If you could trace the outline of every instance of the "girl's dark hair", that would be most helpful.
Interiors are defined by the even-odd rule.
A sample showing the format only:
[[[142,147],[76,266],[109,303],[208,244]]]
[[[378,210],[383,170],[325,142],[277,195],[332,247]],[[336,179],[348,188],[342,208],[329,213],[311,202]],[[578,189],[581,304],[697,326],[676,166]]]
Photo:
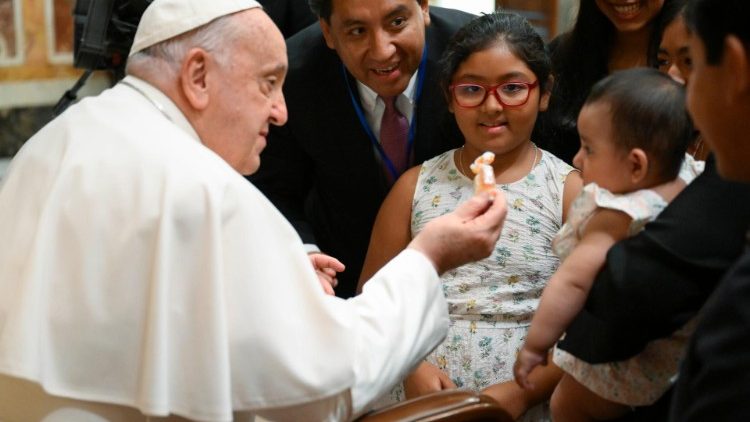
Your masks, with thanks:
[[[551,72],[551,63],[543,40],[526,19],[515,13],[496,12],[477,17],[465,25],[455,33],[443,53],[439,63],[440,73],[440,83],[446,98],[450,100],[449,86],[458,67],[473,53],[484,50],[497,43],[503,42],[513,54],[525,62],[538,79],[540,92],[544,92]]]
[[[664,181],[672,180],[677,176],[687,148],[693,139],[693,125],[686,108],[684,87],[656,69],[646,68],[637,68],[616,72],[595,84],[584,104],[603,103],[608,104],[612,122],[613,138],[623,150],[628,151],[637,148],[644,150],[650,159],[654,162],[660,179]]]
[[[544,138],[542,143],[554,152],[560,150],[566,154],[577,149],[577,133],[576,124],[577,116],[592,86],[609,73],[608,64],[616,32],[616,28],[596,4],[594,0],[581,0],[574,28],[552,41],[550,48],[555,82],[548,111],[543,115],[537,126],[539,137]],[[677,0],[665,0],[662,8],[650,23],[651,31],[647,53],[648,66],[656,68],[658,64],[657,55],[664,27],[671,22],[678,11],[673,5]],[[576,145],[564,145],[570,143]]]
[[[665,3],[662,9],[664,15],[662,33],[664,28],[671,24],[675,19],[682,15],[684,16],[688,0],[675,0]]]

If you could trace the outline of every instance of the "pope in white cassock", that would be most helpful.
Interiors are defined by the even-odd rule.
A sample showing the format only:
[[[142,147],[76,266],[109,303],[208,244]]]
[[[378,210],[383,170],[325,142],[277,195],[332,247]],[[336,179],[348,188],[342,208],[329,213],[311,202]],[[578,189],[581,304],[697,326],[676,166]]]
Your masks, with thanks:
[[[399,380],[444,337],[449,321],[438,278],[439,272],[488,255],[499,235],[506,208],[504,201],[479,196],[458,211],[436,220],[369,282],[363,294],[348,301],[324,294],[319,282],[333,282],[342,264],[327,256],[308,257],[297,234],[264,196],[239,175],[256,171],[269,124],[283,125],[287,118],[281,87],[288,67],[283,37],[254,0],[155,0],[145,12],[134,41],[125,79],[110,90],[76,104],[33,136],[14,159],[0,190],[0,237],[6,246],[0,250],[0,421],[147,420],[184,418],[212,421],[249,420],[256,414],[279,420],[348,420],[364,412],[371,401]]]

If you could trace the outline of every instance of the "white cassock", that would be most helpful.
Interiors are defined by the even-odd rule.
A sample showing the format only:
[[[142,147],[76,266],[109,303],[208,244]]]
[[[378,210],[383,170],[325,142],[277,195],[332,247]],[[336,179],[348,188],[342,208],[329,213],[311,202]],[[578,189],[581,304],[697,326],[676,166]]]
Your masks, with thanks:
[[[362,413],[373,399],[396,383],[444,338],[448,324],[447,308],[434,267],[424,255],[410,249],[402,253],[377,274],[361,295],[348,301],[324,295],[299,237],[275,207],[253,186],[201,142],[179,109],[164,94],[142,81],[129,76],[121,84],[72,107],[32,137],[13,160],[0,190],[0,339],[0,371],[8,385],[19,379],[39,384],[49,396],[134,407],[149,415],[175,414],[194,419],[225,421],[242,411],[285,420],[345,420]],[[8,399],[13,391],[0,391]]]

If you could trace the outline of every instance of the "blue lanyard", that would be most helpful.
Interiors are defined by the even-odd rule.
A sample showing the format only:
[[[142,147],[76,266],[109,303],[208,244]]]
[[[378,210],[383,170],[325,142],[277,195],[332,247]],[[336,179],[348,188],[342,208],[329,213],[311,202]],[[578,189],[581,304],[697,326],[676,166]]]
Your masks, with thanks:
[[[382,161],[384,162],[394,181],[398,178],[399,174],[391,161],[376,138],[366,119],[363,109],[356,98],[348,80],[346,68],[342,62],[342,72],[349,95],[360,123],[376,149]],[[409,157],[413,146],[416,131],[417,109],[417,103],[421,94],[425,77],[425,71],[427,56],[427,45],[425,44],[423,51],[423,55],[418,70],[417,84],[411,123],[410,122],[407,145],[407,157]]]

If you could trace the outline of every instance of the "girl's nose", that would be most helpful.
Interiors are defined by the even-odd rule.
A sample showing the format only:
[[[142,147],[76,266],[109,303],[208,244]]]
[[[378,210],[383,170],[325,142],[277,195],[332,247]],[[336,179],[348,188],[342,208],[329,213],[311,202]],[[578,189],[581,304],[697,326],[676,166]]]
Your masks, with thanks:
[[[685,81],[684,77],[676,64],[671,64],[667,72],[670,77],[677,82],[681,84],[685,85],[686,81]]]

